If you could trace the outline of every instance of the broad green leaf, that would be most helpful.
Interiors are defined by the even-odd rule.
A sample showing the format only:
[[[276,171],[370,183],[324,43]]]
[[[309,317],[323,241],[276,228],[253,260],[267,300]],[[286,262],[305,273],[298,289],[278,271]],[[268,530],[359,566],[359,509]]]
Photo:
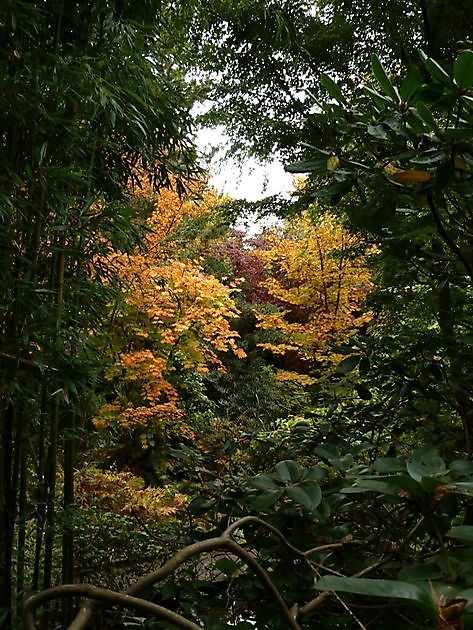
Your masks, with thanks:
[[[265,492],[252,499],[251,503],[253,508],[258,511],[264,510],[274,504],[278,500],[280,496],[280,492],[277,490],[269,490]]]
[[[434,477],[424,476],[420,482],[422,487],[425,492],[430,493],[440,487],[444,486],[444,482],[440,479],[438,477]]]
[[[466,476],[473,475],[473,462],[469,460],[455,460],[450,463],[449,468],[450,470],[455,472],[460,476]]]
[[[395,88],[391,82],[380,60],[376,55],[372,55],[371,60],[371,64],[373,72],[377,80],[385,94],[389,97],[395,102],[399,102],[399,96]]]
[[[457,483],[452,483],[445,486],[449,490],[460,494],[464,494],[468,496],[473,496],[473,482],[455,482]]]
[[[359,478],[352,487],[355,493],[358,489],[361,491],[371,491],[385,494],[390,495],[395,495],[400,491],[397,487],[385,481],[373,479],[367,479]],[[347,488],[342,491],[346,492],[350,491],[350,488]]]
[[[287,165],[284,167],[286,172],[296,174],[300,173],[319,172],[323,172],[327,170],[327,158],[317,158],[311,160],[295,162]]]
[[[296,482],[300,480],[302,475],[302,470],[300,466],[295,461],[291,460],[283,460],[285,461],[278,462],[275,467],[276,475],[279,479],[285,483],[291,483]]]
[[[412,461],[407,463],[407,470],[410,476],[415,480],[420,482],[423,477],[428,476],[432,476],[445,473],[446,467],[444,460],[438,456],[435,450],[429,449],[419,449],[413,453]]]
[[[382,140],[386,140],[390,139],[386,131],[382,125],[378,124],[379,125],[368,125],[367,130],[369,135],[370,135],[377,139]]]
[[[331,197],[339,195],[344,195],[348,193],[352,189],[353,183],[351,180],[347,179],[343,181],[337,181],[330,184],[321,188],[316,191],[315,196],[319,198]]]
[[[215,505],[215,500],[211,499],[207,499],[203,497],[197,497],[191,501],[188,507],[189,511],[194,514],[202,514]]]
[[[342,456],[334,445],[330,444],[326,444],[326,445],[314,448],[314,453],[318,455],[322,458],[328,461],[330,465],[340,470],[347,470],[353,463],[353,456],[350,452]]]
[[[468,106],[473,107],[473,97],[466,95],[462,95],[462,101],[464,101]]]
[[[426,611],[431,613],[435,613],[435,607],[430,594],[428,587],[399,581],[392,580],[361,578],[348,578],[333,576],[325,576],[315,583],[316,590],[345,592],[375,597],[380,597],[386,599],[401,599],[410,601],[419,605]]]
[[[426,68],[433,78],[444,85],[450,88],[455,87],[453,82],[451,78],[447,72],[443,68],[440,64],[433,59],[429,57],[422,51],[420,51],[420,55],[423,62]]]
[[[215,568],[223,573],[228,576],[234,575],[239,569],[239,564],[233,560],[227,557],[222,557],[215,561],[214,566]]]
[[[306,483],[299,486],[293,486],[287,487],[285,491],[288,497],[289,497],[296,503],[310,510],[317,508],[322,499],[322,492],[318,484],[310,483]]]
[[[364,91],[370,96],[372,100],[379,110],[383,110],[387,107],[392,107],[392,100],[387,98],[381,94],[376,90],[368,86],[364,86]]]
[[[315,453],[327,459],[334,458],[332,457],[340,458],[341,456],[339,449],[335,445],[331,444],[326,444],[323,446],[319,446],[314,449]]]
[[[473,84],[473,50],[465,50],[460,53],[455,62],[453,72],[455,81],[459,88],[464,89],[470,88]]]
[[[431,130],[436,132],[438,130],[438,126],[432,114],[423,101],[419,101],[416,106],[417,113],[422,120]]]
[[[410,160],[412,164],[421,165],[428,165],[440,163],[445,161],[450,158],[445,151],[441,150],[433,149],[420,154],[420,155]]]
[[[403,568],[399,573],[399,579],[403,581],[420,581],[433,580],[442,577],[442,572],[435,562],[431,562],[429,563],[414,565]]]
[[[473,543],[473,526],[464,525],[460,526],[452,527],[445,535],[449,537],[464,541]]]
[[[473,138],[473,127],[460,127],[456,128],[448,128],[444,130],[445,137],[450,140],[457,141],[455,142],[471,141]]]
[[[373,467],[376,471],[383,473],[390,473],[402,471],[406,471],[406,465],[405,461],[399,458],[389,457],[385,457],[383,458],[379,458],[374,462]]]
[[[419,69],[417,65],[411,64],[411,66],[409,67],[407,75],[401,84],[399,91],[400,91],[401,100],[408,103],[419,89],[422,87],[422,78]]]
[[[276,489],[279,487],[275,480],[267,476],[259,475],[249,479],[247,483],[251,487],[264,490],[271,489]]]
[[[414,497],[421,497],[424,493],[422,487],[419,483],[407,475],[397,475],[391,477],[383,478],[386,480],[392,485],[406,492]]]
[[[346,99],[341,91],[339,87],[327,74],[323,73],[320,78],[320,82],[322,85],[332,98],[334,98],[338,103],[346,104]]]
[[[358,364],[360,360],[360,355],[354,355],[344,359],[337,365],[336,369],[336,373],[341,374],[345,374],[350,372],[355,369]]]
[[[367,357],[363,357],[360,359],[359,366],[359,371],[360,375],[365,375],[369,372],[370,368],[370,361]]]
[[[372,399],[372,395],[371,391],[362,384],[355,384],[355,389],[359,397],[363,400],[370,400]]]
[[[324,479],[326,475],[326,470],[320,467],[316,466],[308,470],[303,473],[303,481],[318,481]]]

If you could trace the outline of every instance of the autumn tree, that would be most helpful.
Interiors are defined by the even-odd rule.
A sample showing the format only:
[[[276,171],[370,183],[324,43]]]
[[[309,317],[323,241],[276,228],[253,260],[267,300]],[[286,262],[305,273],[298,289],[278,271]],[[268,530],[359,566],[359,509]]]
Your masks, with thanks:
[[[257,313],[258,325],[261,330],[271,332],[278,331],[279,341],[267,341],[260,343],[261,347],[288,360],[291,354],[304,364],[307,371],[327,359],[331,345],[344,343],[359,327],[368,321],[369,315],[362,312],[361,303],[371,285],[370,274],[364,258],[364,247],[360,238],[350,234],[334,216],[328,213],[322,215],[314,221],[307,212],[296,219],[286,221],[283,230],[275,230],[265,234],[266,248],[257,251],[265,264],[266,276],[263,285],[278,308],[270,312]]]
[[[237,357],[244,357],[246,353],[238,346],[238,332],[232,328],[232,321],[238,317],[238,311],[232,296],[237,291],[235,284],[226,285],[203,271],[200,260],[189,258],[176,243],[176,238],[181,238],[184,223],[210,215],[209,207],[215,208],[216,196],[200,183],[184,198],[169,190],[154,196],[145,184],[135,197],[138,203],[145,199],[153,207],[147,223],[147,235],[143,247],[130,254],[113,254],[101,263],[109,267],[111,275],[120,277],[122,295],[113,312],[113,322],[103,342],[112,344],[111,366],[106,375],[111,387],[93,425],[105,434],[110,433],[112,442],[121,454],[114,459],[121,466],[134,467],[139,474],[143,465],[148,481],[157,482],[157,475],[164,473],[168,467],[168,448],[182,440],[193,443],[197,431],[188,412],[189,387],[191,382],[198,388],[204,374],[212,367],[224,370],[223,355],[230,353]]]

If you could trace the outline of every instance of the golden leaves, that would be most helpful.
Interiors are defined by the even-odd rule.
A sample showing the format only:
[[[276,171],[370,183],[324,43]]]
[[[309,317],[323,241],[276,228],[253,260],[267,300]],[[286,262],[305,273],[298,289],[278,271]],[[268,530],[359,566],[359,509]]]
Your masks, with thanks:
[[[143,479],[135,476],[129,471],[116,472],[112,471],[102,471],[90,466],[78,474],[75,480],[77,501],[79,505],[86,506],[94,505],[108,511],[124,514],[136,514],[149,519],[160,520],[171,517],[186,507],[186,499],[184,495],[160,488],[145,487]]]
[[[300,357],[307,360],[324,357],[330,343],[345,341],[355,326],[365,324],[369,319],[368,315],[359,316],[360,303],[371,286],[370,275],[362,254],[356,253],[362,249],[360,240],[347,232],[336,218],[328,213],[321,216],[315,225],[310,219],[307,213],[286,223],[283,232],[274,230],[267,237],[267,248],[258,252],[264,262],[268,277],[264,285],[269,294],[281,308],[278,312],[256,314],[260,330],[281,332],[285,338],[283,343],[265,342],[258,345],[280,356],[296,350]]]
[[[122,392],[113,403],[102,408],[94,425],[102,428],[114,424],[126,429],[153,424],[165,425],[180,419],[184,416],[175,382],[175,367],[205,373],[212,364],[222,369],[219,353],[233,352],[239,359],[246,356],[244,350],[237,345],[238,333],[232,329],[231,321],[239,314],[232,296],[237,288],[225,285],[213,276],[204,273],[198,260],[181,260],[176,254],[179,247],[173,240],[174,231],[185,218],[199,216],[209,212],[209,204],[216,204],[214,193],[205,193],[197,203],[189,199],[181,200],[174,191],[164,190],[157,195],[145,184],[136,194],[155,208],[148,221],[149,230],[145,250],[129,254],[113,254],[106,259],[109,267],[120,278],[125,305],[115,318],[120,337],[115,342],[122,349],[108,378],[119,384]],[[197,192],[202,192],[202,182]]]

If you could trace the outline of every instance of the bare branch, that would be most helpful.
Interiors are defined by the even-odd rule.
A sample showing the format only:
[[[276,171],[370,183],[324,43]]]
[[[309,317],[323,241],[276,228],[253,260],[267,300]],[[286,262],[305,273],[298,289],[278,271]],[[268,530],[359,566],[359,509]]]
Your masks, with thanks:
[[[171,610],[143,599],[86,584],[69,584],[52,588],[44,591],[27,599],[23,606],[23,618],[25,630],[35,630],[35,612],[37,608],[51,600],[59,598],[67,598],[75,596],[84,596],[90,599],[110,604],[115,604],[140,611],[168,621],[185,630],[202,630],[199,626]]]
[[[221,550],[228,550],[236,555],[255,572],[268,591],[270,595],[278,606],[282,615],[292,630],[299,630],[298,623],[279,592],[264,569],[259,563],[254,556],[231,538],[232,534],[244,524],[252,522],[260,524],[273,532],[291,548],[300,555],[304,554],[288,543],[280,531],[256,517],[248,516],[237,520],[224,531],[221,536],[191,544],[177,552],[163,565],[155,571],[143,577],[130,586],[126,591],[127,595],[136,595],[158,582],[173,572],[188,559],[206,552]],[[70,626],[68,630],[83,630],[92,617],[95,606],[95,602],[87,600]]]

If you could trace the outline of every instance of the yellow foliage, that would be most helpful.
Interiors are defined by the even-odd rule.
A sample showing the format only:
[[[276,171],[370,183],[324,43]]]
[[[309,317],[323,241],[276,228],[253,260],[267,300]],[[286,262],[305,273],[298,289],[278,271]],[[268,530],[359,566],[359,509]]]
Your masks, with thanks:
[[[368,322],[369,316],[360,316],[359,309],[362,300],[371,287],[370,275],[363,256],[356,253],[361,245],[359,238],[348,233],[333,215],[326,213],[314,224],[305,212],[298,218],[286,222],[283,231],[274,230],[267,235],[267,249],[257,251],[264,261],[268,277],[265,286],[269,294],[283,309],[278,312],[257,314],[259,328],[266,330],[276,330],[284,333],[285,341],[280,344],[263,343],[259,345],[277,354],[283,354],[296,349],[300,357],[305,360],[320,359],[327,351],[329,345],[334,342],[340,343],[348,339],[354,328]]]
[[[390,163],[385,166],[383,170],[390,180],[403,184],[415,184],[424,183],[432,179],[433,175],[431,172],[425,171],[401,169]]]
[[[161,520],[172,516],[186,507],[186,497],[180,493],[175,494],[160,488],[145,487],[142,479],[127,471],[118,472],[110,471],[103,471],[90,467],[81,471],[75,478],[75,491],[78,504],[84,506],[94,505],[108,511],[124,514],[136,514],[149,519]]]
[[[231,322],[238,314],[232,295],[237,289],[224,285],[214,277],[204,273],[198,260],[179,260],[175,255],[173,232],[184,218],[198,216],[209,212],[209,206],[216,203],[216,194],[207,191],[197,204],[189,198],[182,200],[174,191],[164,190],[157,195],[144,183],[143,189],[135,192],[155,207],[148,221],[149,232],[145,250],[132,254],[112,254],[107,260],[110,270],[120,277],[126,306],[117,316],[123,338],[117,340],[123,347],[109,376],[110,380],[116,379],[123,385],[132,384],[142,403],[131,403],[118,397],[111,409],[109,404],[100,410],[95,426],[102,428],[116,422],[124,429],[156,423],[169,424],[183,417],[177,391],[169,380],[177,356],[184,368],[204,373],[213,365],[222,368],[219,353],[233,352],[239,359],[247,356],[237,343],[238,333],[231,328]],[[200,195],[204,186],[196,184]]]
[[[275,376],[276,380],[280,382],[293,382],[303,386],[308,386],[313,385],[316,381],[316,379],[310,376],[305,374],[301,374],[291,371],[279,370]]]

